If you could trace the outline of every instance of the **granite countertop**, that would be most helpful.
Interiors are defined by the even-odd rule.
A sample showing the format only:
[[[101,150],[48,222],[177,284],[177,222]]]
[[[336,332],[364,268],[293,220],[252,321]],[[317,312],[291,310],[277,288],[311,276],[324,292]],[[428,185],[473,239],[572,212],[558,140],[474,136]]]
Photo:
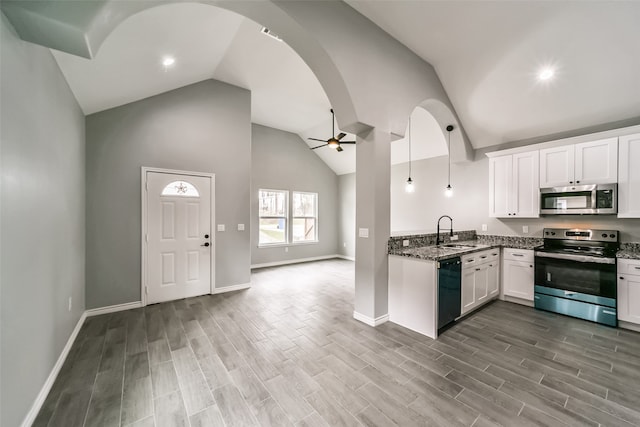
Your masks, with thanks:
[[[410,247],[389,250],[390,255],[402,256],[426,260],[435,261],[456,257],[492,248],[500,247],[500,245],[481,244],[476,240],[466,240],[468,241],[453,242],[450,244],[472,246],[474,247],[462,248],[455,248],[431,245],[432,246]]]
[[[640,260],[640,243],[624,243],[620,245],[620,249],[615,256],[618,258],[627,259]]]

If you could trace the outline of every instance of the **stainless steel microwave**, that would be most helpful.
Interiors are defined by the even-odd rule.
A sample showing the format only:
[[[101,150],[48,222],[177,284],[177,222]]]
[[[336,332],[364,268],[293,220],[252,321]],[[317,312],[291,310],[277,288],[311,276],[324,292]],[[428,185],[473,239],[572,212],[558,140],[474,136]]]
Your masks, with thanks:
[[[560,187],[544,188],[540,189],[540,214],[617,214],[617,184],[595,184],[593,185],[587,185]]]

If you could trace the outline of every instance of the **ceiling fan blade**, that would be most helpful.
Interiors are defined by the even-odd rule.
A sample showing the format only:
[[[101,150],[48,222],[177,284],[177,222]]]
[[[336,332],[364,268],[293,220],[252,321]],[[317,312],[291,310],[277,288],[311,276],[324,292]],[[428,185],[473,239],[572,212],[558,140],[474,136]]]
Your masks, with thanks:
[[[356,144],[356,141],[340,141],[340,144]]]
[[[308,140],[319,141],[323,142],[327,142],[327,140],[320,139],[314,138],[307,138]]]
[[[340,140],[346,136],[346,133],[342,133],[342,132],[338,134],[335,139]]]
[[[312,150],[316,150],[315,149],[323,147],[329,145],[327,144],[324,144],[314,147],[309,148]]]
[[[342,147],[339,146],[335,149],[339,152],[340,152],[344,151]]]

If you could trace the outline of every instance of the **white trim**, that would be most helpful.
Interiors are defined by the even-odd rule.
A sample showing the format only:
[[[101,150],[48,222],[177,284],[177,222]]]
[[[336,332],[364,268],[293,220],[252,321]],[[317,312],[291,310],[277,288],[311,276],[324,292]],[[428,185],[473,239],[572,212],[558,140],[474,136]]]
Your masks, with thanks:
[[[353,314],[354,319],[362,322],[370,326],[375,327],[388,321],[389,321],[389,315],[387,314],[380,316],[375,319],[354,311]]]
[[[348,256],[339,254],[335,257],[342,259],[350,261],[355,261],[355,257]]]
[[[251,288],[251,283],[245,283],[243,284],[233,285],[217,288],[213,290],[212,294],[218,294],[235,291]]]
[[[214,228],[216,224],[215,219],[215,174],[212,173],[187,171],[149,167],[142,166],[141,169],[141,272],[141,281],[140,285],[141,297],[141,307],[147,306],[147,293],[145,288],[147,281],[147,244],[146,240],[147,230],[147,213],[148,209],[147,184],[147,173],[150,172],[190,176],[207,177],[211,179],[210,188],[210,201],[211,205],[210,210],[210,235],[212,236],[210,250],[210,286],[209,290],[211,294],[215,294],[215,275],[216,271],[215,258],[216,247],[217,240]]]
[[[80,317],[61,353],[53,367],[47,379],[43,385],[28,413],[26,415],[21,425],[23,427],[29,427],[33,424],[60,371],[77,336],[86,318],[87,313],[85,310]]]
[[[86,317],[90,317],[105,314],[134,309],[143,307],[142,301],[137,301],[133,302],[97,308],[86,310]]]
[[[324,260],[337,258],[341,258],[341,255],[335,254],[327,255],[314,257],[302,258],[293,259],[273,262],[256,264],[252,264],[250,268],[253,269],[277,266],[293,264],[307,262]]]
[[[638,324],[633,323],[619,320],[618,323],[618,327],[621,328],[628,330],[631,330],[636,332],[640,332],[640,325]]]

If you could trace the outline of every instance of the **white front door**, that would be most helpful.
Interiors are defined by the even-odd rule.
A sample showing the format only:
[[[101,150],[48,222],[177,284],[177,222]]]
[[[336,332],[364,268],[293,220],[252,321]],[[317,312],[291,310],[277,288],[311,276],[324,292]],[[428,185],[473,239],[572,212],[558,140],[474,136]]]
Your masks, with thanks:
[[[210,293],[212,272],[212,202],[211,197],[212,178],[208,176],[198,176],[146,171],[147,220],[146,235],[147,246],[146,267],[147,304],[196,296]]]

